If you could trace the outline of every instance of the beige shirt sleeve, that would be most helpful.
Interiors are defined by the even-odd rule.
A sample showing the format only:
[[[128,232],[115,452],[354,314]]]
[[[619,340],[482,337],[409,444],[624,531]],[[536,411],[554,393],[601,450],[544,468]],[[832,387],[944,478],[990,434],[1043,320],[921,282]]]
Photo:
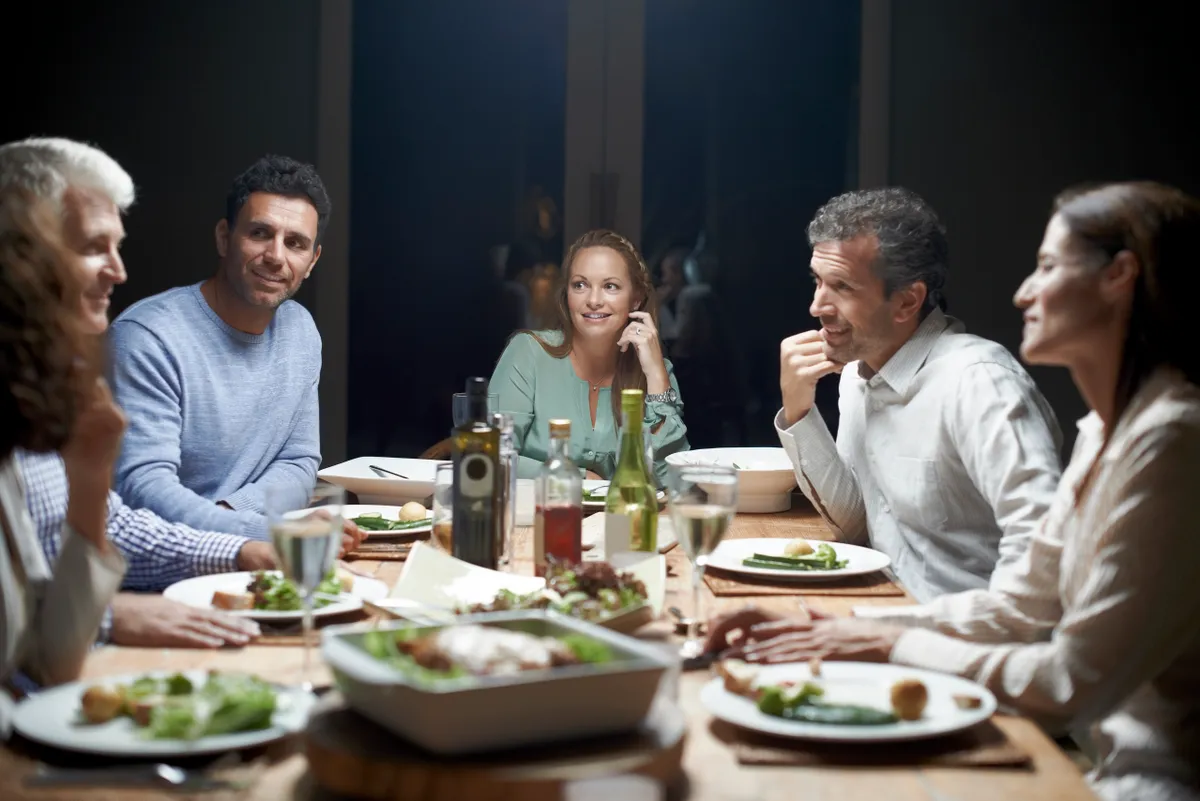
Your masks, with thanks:
[[[788,428],[782,408],[775,416],[775,425],[781,444],[792,463],[799,487],[840,541],[864,544],[868,541],[867,515],[859,483],[853,471],[841,458],[835,441],[815,406],[800,420]]]
[[[1195,504],[1195,465],[1200,464],[1200,430],[1168,423],[1135,437],[1110,461],[1108,478],[1092,487],[1088,495],[1099,507],[1094,515],[1096,530],[1081,533],[1091,547],[1073,552],[1069,561],[1040,563],[1032,547],[1025,568],[1025,587],[1016,585],[999,599],[982,602],[991,623],[973,624],[965,616],[973,612],[967,602],[952,599],[930,618],[940,631],[913,629],[902,634],[891,655],[894,662],[952,672],[976,680],[992,691],[1001,703],[1056,729],[1083,725],[1104,716],[1140,686],[1170,665],[1190,644],[1200,612],[1200,585],[1195,568],[1200,564],[1200,505]],[[1048,596],[1062,581],[1074,586],[1060,620],[1047,637],[1040,631],[1051,611]],[[981,625],[988,641],[1001,631],[1008,632],[1005,644],[963,641],[940,632],[979,637]],[[1038,547],[1053,543],[1049,522],[1038,535]]]
[[[57,684],[73,680],[79,676],[85,659],[94,643],[105,611],[120,588],[125,572],[125,561],[115,547],[102,554],[88,541],[64,526],[61,551],[36,615],[22,666],[40,684]]]

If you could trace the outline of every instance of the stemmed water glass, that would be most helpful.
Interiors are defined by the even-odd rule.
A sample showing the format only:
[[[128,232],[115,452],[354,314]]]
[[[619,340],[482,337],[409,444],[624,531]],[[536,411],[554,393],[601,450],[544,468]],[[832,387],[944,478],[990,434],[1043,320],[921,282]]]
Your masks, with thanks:
[[[710,555],[721,542],[736,512],[738,493],[737,471],[731,467],[716,465],[672,465],[669,470],[667,487],[669,508],[677,539],[688,557],[692,567],[693,602],[686,640],[680,651],[680,656],[686,659],[696,658],[703,653],[704,643],[699,637],[698,626],[702,618],[701,589],[704,571]]]
[[[310,641],[313,629],[313,593],[333,568],[342,542],[345,499],[345,491],[339,486],[320,484],[311,491],[306,501],[298,501],[294,489],[289,491],[271,487],[266,494],[266,508],[270,535],[283,575],[293,582],[301,599],[303,614],[303,651],[302,686],[307,692],[312,690],[310,671]]]

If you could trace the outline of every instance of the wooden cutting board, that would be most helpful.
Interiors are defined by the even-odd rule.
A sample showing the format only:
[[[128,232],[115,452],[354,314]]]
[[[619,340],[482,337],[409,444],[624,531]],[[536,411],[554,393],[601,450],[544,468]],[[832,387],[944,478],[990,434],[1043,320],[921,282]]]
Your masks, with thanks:
[[[569,743],[558,742],[499,753],[461,756],[439,756],[423,751],[345,707],[337,693],[324,698],[311,718],[304,738],[309,768],[316,782],[330,792],[376,801],[497,801],[560,801],[564,782],[636,772],[668,787],[681,779],[686,723],[681,710],[673,703],[659,701],[639,731]]]

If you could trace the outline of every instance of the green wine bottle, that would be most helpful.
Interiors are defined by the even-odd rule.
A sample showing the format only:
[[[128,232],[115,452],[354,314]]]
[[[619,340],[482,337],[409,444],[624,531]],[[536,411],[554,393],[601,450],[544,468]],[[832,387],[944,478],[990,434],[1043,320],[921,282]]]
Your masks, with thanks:
[[[616,553],[638,551],[654,553],[657,549],[658,506],[656,488],[650,480],[645,460],[645,446],[643,438],[643,412],[644,392],[639,389],[625,389],[621,396],[622,424],[617,464],[609,486],[605,511],[605,557],[610,560]]]

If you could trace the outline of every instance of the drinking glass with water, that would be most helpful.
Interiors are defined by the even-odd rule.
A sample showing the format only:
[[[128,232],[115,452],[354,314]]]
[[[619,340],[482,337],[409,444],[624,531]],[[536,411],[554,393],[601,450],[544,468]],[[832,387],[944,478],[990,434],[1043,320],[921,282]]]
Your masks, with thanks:
[[[315,487],[305,499],[297,499],[294,488],[290,491],[269,487],[265,498],[269,531],[282,572],[295,586],[301,600],[303,613],[303,655],[302,682],[304,689],[311,691],[310,668],[310,640],[313,628],[313,593],[333,568],[342,543],[345,499],[345,491],[339,486],[322,484]]]
[[[736,512],[738,493],[737,471],[731,467],[715,465],[671,465],[668,476],[668,499],[671,517],[678,541],[692,564],[693,605],[687,639],[679,654],[686,659],[698,657],[703,652],[704,644],[698,635],[698,628],[702,615],[700,588],[708,558],[721,542]]]

